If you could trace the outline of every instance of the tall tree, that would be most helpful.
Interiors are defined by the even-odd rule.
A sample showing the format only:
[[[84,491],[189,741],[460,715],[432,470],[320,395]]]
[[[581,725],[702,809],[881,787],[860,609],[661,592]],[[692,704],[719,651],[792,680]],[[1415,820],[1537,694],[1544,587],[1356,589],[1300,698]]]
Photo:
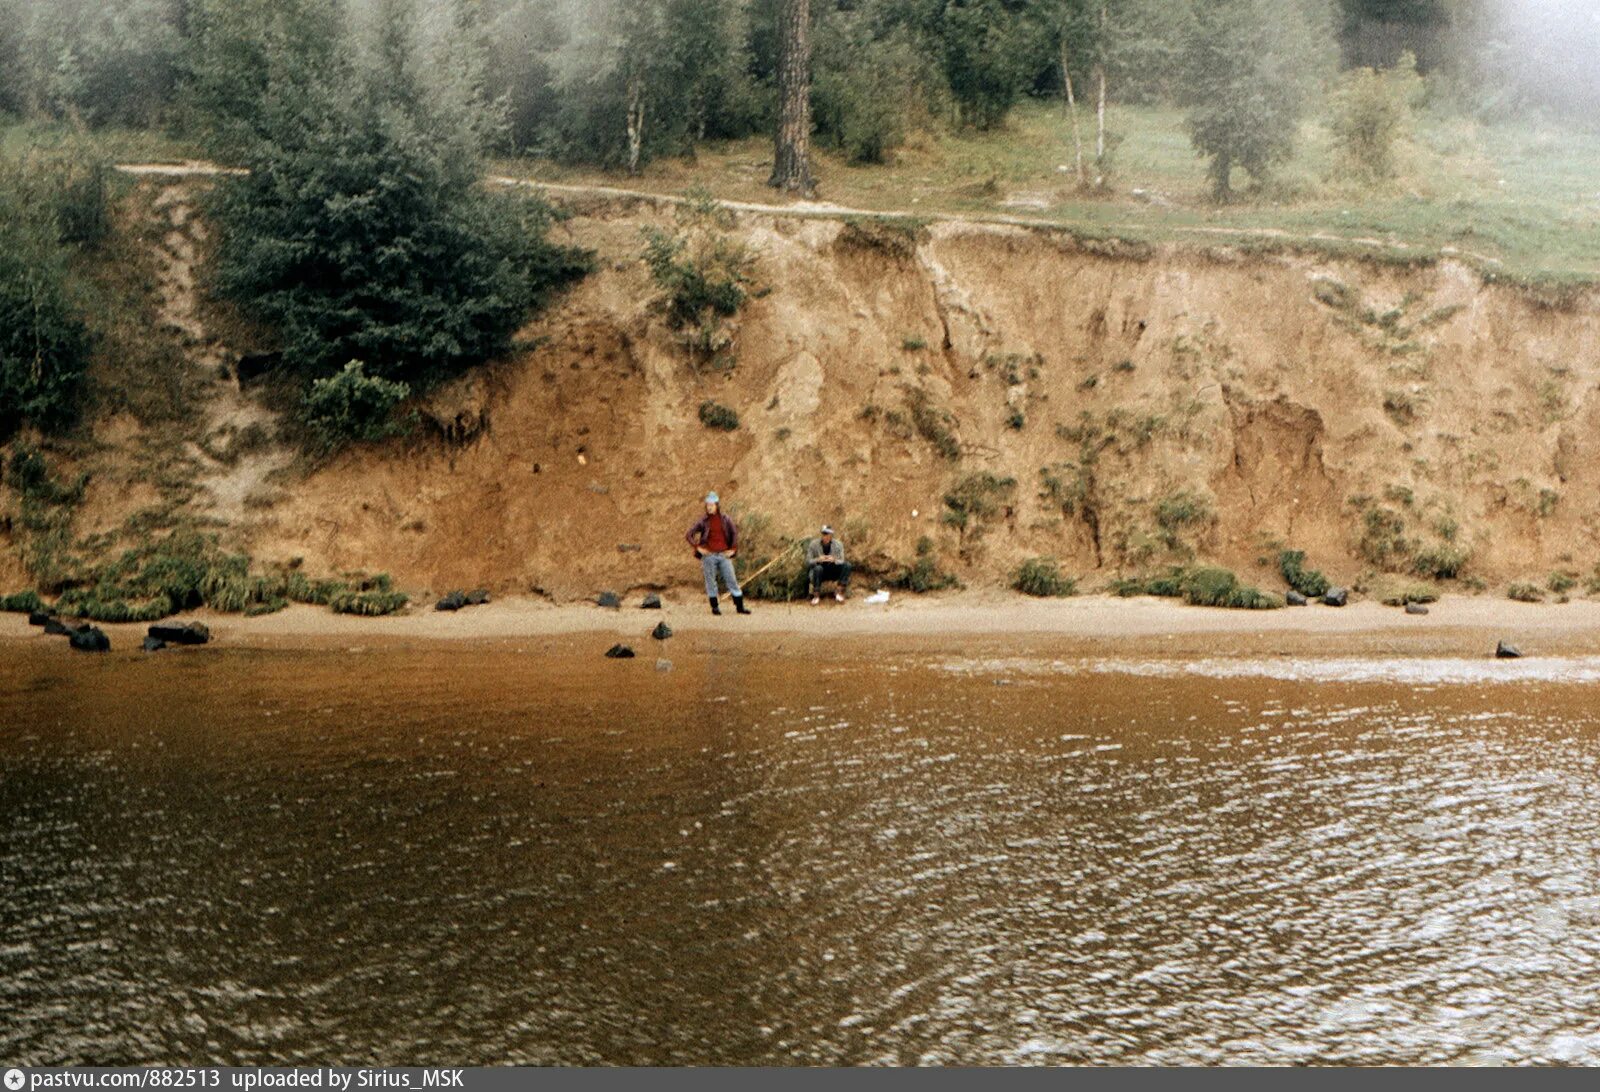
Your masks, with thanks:
[[[810,196],[814,191],[815,185],[810,166],[809,147],[811,128],[811,83],[810,0],[782,0],[779,21],[778,115],[775,133],[774,167],[768,184],[785,191]]]
[[[583,256],[547,243],[548,210],[532,198],[485,191],[479,150],[486,125],[475,118],[466,78],[441,85],[418,46],[410,0],[380,0],[371,39],[353,64],[332,68],[279,57],[281,51],[317,50],[322,43],[297,35],[274,35],[265,45],[269,88],[275,71],[307,73],[297,95],[269,95],[268,110],[252,112],[228,133],[245,133],[238,160],[249,173],[226,181],[215,205],[223,229],[217,261],[217,287],[276,332],[285,365],[308,379],[331,376],[354,358],[383,380],[424,386],[503,351],[526,316],[558,285],[584,268]],[[315,0],[307,0],[301,15],[315,14]]]

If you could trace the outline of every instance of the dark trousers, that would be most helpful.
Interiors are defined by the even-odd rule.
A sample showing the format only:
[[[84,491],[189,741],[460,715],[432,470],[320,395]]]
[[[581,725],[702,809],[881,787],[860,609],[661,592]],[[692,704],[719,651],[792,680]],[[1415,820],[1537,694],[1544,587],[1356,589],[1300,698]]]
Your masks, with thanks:
[[[809,567],[809,577],[810,589],[813,596],[819,593],[822,583],[829,580],[837,581],[841,592],[847,591],[852,567],[848,562],[833,563],[829,562],[814,562]]]

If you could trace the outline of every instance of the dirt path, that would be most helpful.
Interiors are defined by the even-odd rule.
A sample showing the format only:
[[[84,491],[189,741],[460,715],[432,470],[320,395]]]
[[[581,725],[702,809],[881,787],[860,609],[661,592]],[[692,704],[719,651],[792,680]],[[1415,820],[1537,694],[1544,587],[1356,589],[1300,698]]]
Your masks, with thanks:
[[[1046,216],[1028,216],[1000,213],[958,213],[921,210],[875,210],[821,202],[799,201],[783,204],[721,199],[717,204],[731,211],[803,219],[834,219],[853,216],[1021,227],[1072,227],[1074,222]],[[1272,228],[1189,225],[1163,225],[1163,231],[1209,238],[1255,238],[1285,241],[1346,243],[1400,252],[1423,250],[1405,241],[1319,232],[1300,234]],[[686,197],[614,186],[561,184],[494,174],[487,180],[496,185],[545,191],[555,195],[604,198],[677,206],[687,203]],[[200,177],[238,175],[245,171],[192,160],[181,164],[118,164],[119,171],[138,176]],[[1094,225],[1107,231],[1137,233],[1144,225],[1114,223]],[[1455,251],[1458,256],[1497,266],[1500,260],[1477,252]]]
[[[187,451],[197,468],[196,484],[202,489],[200,505],[207,517],[233,524],[245,515],[250,498],[265,487],[269,475],[291,463],[294,453],[276,442],[277,416],[243,391],[223,345],[204,328],[196,280],[196,264],[207,240],[207,231],[183,185],[175,182],[162,189],[150,206],[160,234],[157,254],[160,301],[157,311],[162,322],[180,335],[186,360],[205,380],[205,401],[200,413],[200,437]]]

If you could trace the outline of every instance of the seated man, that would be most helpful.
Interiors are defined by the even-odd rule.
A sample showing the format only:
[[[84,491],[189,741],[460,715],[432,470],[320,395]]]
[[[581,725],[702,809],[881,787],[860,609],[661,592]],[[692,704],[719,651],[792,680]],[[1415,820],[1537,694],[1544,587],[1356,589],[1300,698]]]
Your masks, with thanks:
[[[835,536],[831,526],[822,526],[819,538],[808,542],[806,554],[812,605],[819,604],[822,582],[830,580],[837,581],[836,601],[843,602],[847,596],[851,567],[845,559],[843,543]]]

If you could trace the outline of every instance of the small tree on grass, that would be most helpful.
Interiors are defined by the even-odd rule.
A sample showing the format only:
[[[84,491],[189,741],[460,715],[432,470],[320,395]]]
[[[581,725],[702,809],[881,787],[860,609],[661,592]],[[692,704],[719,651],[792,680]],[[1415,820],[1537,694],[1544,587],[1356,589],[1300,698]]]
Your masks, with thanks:
[[[1214,197],[1223,202],[1232,197],[1231,178],[1234,167],[1242,168],[1259,182],[1273,167],[1291,157],[1309,86],[1321,68],[1315,30],[1319,11],[1325,22],[1326,6],[1312,0],[1214,0],[1196,6],[1185,49],[1189,132],[1196,152],[1210,160],[1208,171]]]
[[[1395,147],[1409,132],[1412,121],[1412,111],[1423,90],[1423,82],[1416,69],[1415,57],[1407,51],[1393,68],[1380,72],[1373,69],[1357,69],[1345,74],[1333,95],[1331,125],[1335,149],[1341,171],[1366,183],[1386,182],[1396,176]]]

